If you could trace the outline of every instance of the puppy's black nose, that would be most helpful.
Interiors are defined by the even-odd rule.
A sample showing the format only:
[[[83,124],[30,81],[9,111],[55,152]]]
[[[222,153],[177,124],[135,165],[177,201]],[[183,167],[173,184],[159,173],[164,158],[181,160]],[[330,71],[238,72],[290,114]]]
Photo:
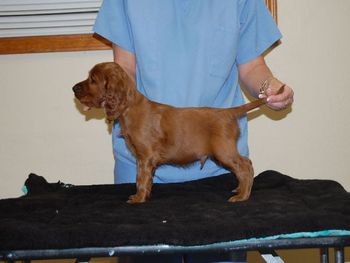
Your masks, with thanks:
[[[81,92],[81,86],[78,84],[77,84],[72,88],[74,93],[78,93]]]

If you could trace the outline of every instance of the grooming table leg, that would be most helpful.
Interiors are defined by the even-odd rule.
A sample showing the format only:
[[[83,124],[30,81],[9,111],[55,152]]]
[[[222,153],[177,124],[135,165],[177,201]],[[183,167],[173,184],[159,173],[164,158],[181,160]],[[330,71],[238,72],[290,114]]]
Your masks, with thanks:
[[[329,255],[328,248],[320,248],[320,262],[323,263],[329,263]]]
[[[259,251],[262,257],[265,261],[267,263],[284,263],[284,261],[279,257],[275,251]]]
[[[335,258],[334,262],[337,263],[344,263],[344,248],[342,247],[336,247],[338,248],[334,248],[334,254]]]
[[[231,260],[233,263],[246,262],[247,262],[247,252],[245,251],[237,251],[233,253],[231,253]]]
[[[75,262],[76,263],[90,263],[88,262],[92,259],[90,258],[77,258]]]

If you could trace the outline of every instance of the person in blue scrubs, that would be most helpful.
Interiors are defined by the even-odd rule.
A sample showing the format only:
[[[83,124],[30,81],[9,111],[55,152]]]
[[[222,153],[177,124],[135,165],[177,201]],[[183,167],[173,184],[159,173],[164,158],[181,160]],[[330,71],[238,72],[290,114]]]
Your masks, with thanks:
[[[265,62],[262,54],[282,37],[263,0],[104,0],[95,23],[94,31],[98,34],[112,42],[115,62],[119,63],[135,81],[138,90],[151,100],[179,107],[231,107],[245,104],[239,81],[243,83],[251,95],[257,97],[262,84],[267,83],[268,88],[265,94],[268,98],[268,105],[271,109],[280,110],[289,106],[293,101],[293,90],[287,85],[282,94],[276,94],[277,90],[282,86],[282,82],[275,78]],[[156,169],[154,176],[154,183],[182,182],[220,175],[229,172],[209,159],[201,170],[199,162],[185,168],[170,166],[162,166]],[[120,134],[120,125],[116,122],[112,128],[113,148],[116,162],[114,175],[116,183],[129,183],[136,181],[136,166],[135,159],[129,150]],[[249,156],[247,137],[247,120],[244,116],[239,121],[241,133],[238,143],[238,149],[241,155]],[[182,262],[174,258],[161,261],[163,262]],[[215,262],[217,261],[199,260],[198,262]]]

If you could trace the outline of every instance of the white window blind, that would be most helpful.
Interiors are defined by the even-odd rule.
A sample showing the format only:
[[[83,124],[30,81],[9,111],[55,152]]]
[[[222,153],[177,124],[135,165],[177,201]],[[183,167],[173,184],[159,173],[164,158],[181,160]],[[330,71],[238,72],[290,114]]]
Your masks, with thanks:
[[[98,10],[102,3],[102,0],[0,0],[0,37],[13,37],[36,36],[58,35],[73,34],[81,34],[92,33],[92,29]]]

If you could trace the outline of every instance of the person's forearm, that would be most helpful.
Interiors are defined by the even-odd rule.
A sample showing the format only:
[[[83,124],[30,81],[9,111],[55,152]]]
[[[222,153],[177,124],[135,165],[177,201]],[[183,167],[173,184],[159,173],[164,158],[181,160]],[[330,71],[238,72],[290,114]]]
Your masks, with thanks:
[[[248,90],[251,95],[255,97],[258,97],[260,88],[262,84],[266,81],[279,81],[273,79],[273,75],[271,71],[264,61],[263,57],[259,57],[245,64],[240,65],[239,68],[239,76],[241,81]]]
[[[276,78],[274,78],[272,72],[266,64],[264,58],[261,56],[245,64],[240,65],[238,69],[239,73],[240,80],[249,91],[252,96],[258,97],[259,95],[266,97],[268,102],[267,106],[275,110],[279,110],[284,109],[293,103],[294,97],[294,93],[293,89],[289,86],[284,84]],[[260,88],[263,88],[262,93],[260,94]],[[282,86],[285,88],[279,92]]]
[[[127,51],[114,44],[113,43],[113,48],[114,62],[118,63],[127,73],[132,79],[134,82],[136,78],[136,59],[134,54]]]

